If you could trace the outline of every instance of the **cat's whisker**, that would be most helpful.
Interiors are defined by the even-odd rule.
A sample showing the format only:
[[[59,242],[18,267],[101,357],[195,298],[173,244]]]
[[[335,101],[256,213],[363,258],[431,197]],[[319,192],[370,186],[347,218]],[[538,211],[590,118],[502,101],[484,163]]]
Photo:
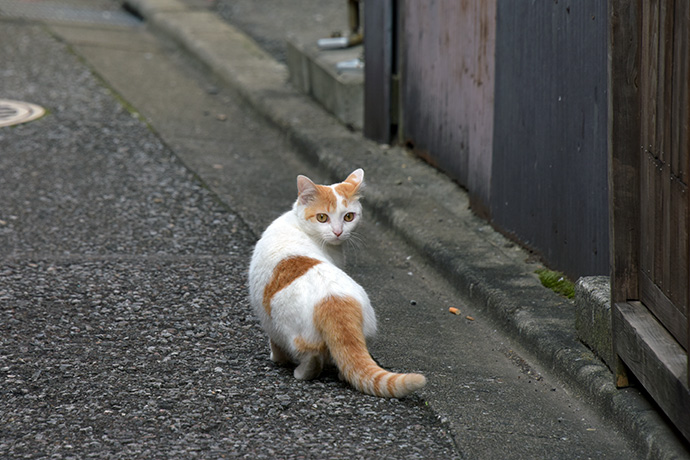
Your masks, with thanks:
[[[352,238],[359,248],[366,248],[367,246],[366,238],[358,233],[354,232],[352,234]]]
[[[347,244],[354,250],[360,250],[367,246],[364,237],[355,232],[352,232],[348,240],[347,239]]]
[[[351,252],[355,252],[353,253],[359,252],[360,248],[360,246],[359,242],[352,238],[351,238],[346,242],[346,246]]]

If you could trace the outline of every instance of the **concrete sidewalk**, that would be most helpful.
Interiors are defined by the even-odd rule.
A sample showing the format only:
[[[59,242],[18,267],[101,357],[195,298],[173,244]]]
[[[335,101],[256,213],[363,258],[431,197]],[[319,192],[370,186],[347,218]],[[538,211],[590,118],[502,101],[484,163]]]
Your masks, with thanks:
[[[350,131],[289,85],[286,67],[263,49],[256,42],[212,12],[178,0],[126,0],[129,7],[135,10],[160,33],[172,38],[241,94],[244,99],[287,135],[294,146],[312,163],[327,171],[334,180],[344,177],[356,167],[364,167],[370,185],[367,190],[367,208],[404,238],[475,305],[480,306],[507,333],[516,339],[576,392],[587,399],[632,439],[645,458],[689,458],[688,451],[653,405],[635,389],[616,390],[609,369],[578,341],[575,332],[575,314],[572,302],[560,297],[541,286],[534,272],[537,265],[531,262],[527,253],[492,230],[487,223],[475,217],[469,210],[466,194],[444,176],[399,148],[378,145],[362,138],[360,133]],[[255,38],[261,31],[253,30]]]

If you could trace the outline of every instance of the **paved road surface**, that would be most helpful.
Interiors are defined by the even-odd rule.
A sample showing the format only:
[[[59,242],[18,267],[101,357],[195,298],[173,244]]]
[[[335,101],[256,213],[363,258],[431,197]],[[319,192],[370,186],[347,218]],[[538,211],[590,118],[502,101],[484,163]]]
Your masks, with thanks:
[[[54,23],[47,29],[34,22],[0,18],[2,96],[35,102],[48,108],[48,116],[28,124],[0,130],[0,271],[0,457],[61,458],[407,458],[636,458],[625,440],[510,342],[381,224],[369,220],[362,229],[363,247],[350,257],[351,273],[366,287],[378,311],[382,332],[371,348],[376,358],[388,369],[426,372],[431,383],[419,395],[398,401],[363,396],[338,381],[333,373],[313,382],[296,382],[288,369],[271,365],[265,340],[247,306],[245,279],[250,250],[260,230],[292,202],[295,174],[306,173],[320,181],[323,172],[302,162],[282,134],[245,107],[236,95],[185,58],[172,44],[159,41],[141,26]],[[461,306],[463,316],[448,315],[448,306]]]

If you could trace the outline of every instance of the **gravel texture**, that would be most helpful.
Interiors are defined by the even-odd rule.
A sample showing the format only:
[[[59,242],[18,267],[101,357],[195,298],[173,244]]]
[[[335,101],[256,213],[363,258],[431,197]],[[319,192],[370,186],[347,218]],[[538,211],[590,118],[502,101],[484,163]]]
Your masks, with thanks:
[[[399,401],[362,396],[339,382],[333,374],[314,382],[295,382],[289,370],[276,367],[269,362],[264,340],[248,307],[242,282],[244,263],[229,259],[183,259],[159,261],[104,260],[73,262],[45,261],[5,264],[0,273],[6,287],[0,291],[2,314],[0,370],[3,378],[0,455],[17,458],[42,457],[181,458],[187,456],[274,458],[355,458],[378,457],[411,458],[452,458],[452,449],[439,424],[416,398]]]
[[[3,94],[45,106],[49,114],[36,122],[0,130],[0,433],[0,457],[5,458],[454,458],[459,457],[445,427],[417,396],[398,401],[362,396],[329,374],[314,382],[297,382],[291,370],[270,364],[265,338],[248,308],[245,280],[248,261],[255,237],[243,222],[186,169],[148,127],[129,111],[65,46],[31,23],[5,21],[0,27]]]

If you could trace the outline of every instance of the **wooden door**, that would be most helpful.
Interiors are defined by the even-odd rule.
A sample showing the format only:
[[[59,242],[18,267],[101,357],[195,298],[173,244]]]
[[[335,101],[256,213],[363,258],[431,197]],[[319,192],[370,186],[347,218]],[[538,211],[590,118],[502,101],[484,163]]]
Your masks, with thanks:
[[[688,259],[688,133],[688,99],[690,80],[688,69],[688,16],[689,2],[683,1],[642,1],[642,16],[640,93],[641,129],[641,198],[640,299],[675,338],[684,349],[688,351],[688,288],[689,282]]]
[[[612,318],[614,350],[622,362],[617,370],[617,384],[626,385],[628,371],[642,384],[684,436],[690,440],[690,376],[688,359],[690,319],[687,302],[690,296],[690,244],[688,235],[690,200],[688,193],[690,138],[690,2],[683,0],[610,0],[610,65],[609,92],[611,111],[609,115],[612,249]]]

